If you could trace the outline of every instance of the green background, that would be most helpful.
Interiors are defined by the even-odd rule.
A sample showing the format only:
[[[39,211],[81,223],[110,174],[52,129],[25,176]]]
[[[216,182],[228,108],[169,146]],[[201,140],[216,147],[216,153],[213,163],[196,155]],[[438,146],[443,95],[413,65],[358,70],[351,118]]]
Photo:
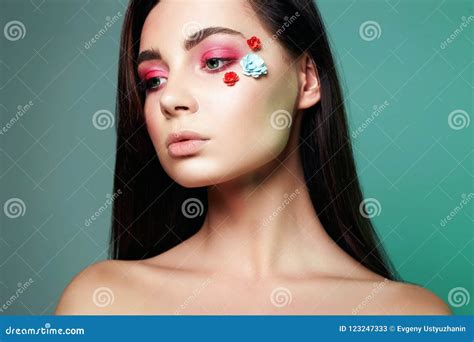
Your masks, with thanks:
[[[473,62],[474,20],[456,34],[464,19],[474,14],[472,1],[361,0],[357,1],[325,0],[318,3],[329,32],[343,84],[351,130],[355,131],[369,118],[373,119],[353,140],[357,165],[366,198],[375,198],[380,205],[374,222],[395,265],[404,279],[431,289],[450,305],[455,314],[473,314],[473,272],[473,203],[472,160]],[[32,284],[2,314],[52,314],[60,294],[74,275],[89,264],[106,258],[111,211],[109,207],[92,225],[85,226],[85,220],[103,205],[112,192],[115,140],[115,128],[97,129],[93,123],[93,114],[102,109],[114,113],[119,35],[127,1],[24,1],[2,0],[0,10],[0,114],[3,129],[21,107],[32,101],[33,106],[0,136],[1,231],[0,240],[0,306],[6,303],[21,285],[32,279]],[[14,19],[24,25],[24,38],[10,41],[3,29]],[[4,206],[10,198],[19,198],[24,204],[22,215],[10,219]],[[380,28],[376,37],[362,35],[359,28],[368,21],[375,21]],[[87,50],[85,44],[119,13],[121,17]],[[465,195],[468,202],[444,226],[439,222],[459,205]],[[461,125],[449,122],[448,117],[454,111],[461,111]],[[372,111],[385,103],[389,104],[376,116]],[[453,33],[455,38],[444,45],[445,40]]]

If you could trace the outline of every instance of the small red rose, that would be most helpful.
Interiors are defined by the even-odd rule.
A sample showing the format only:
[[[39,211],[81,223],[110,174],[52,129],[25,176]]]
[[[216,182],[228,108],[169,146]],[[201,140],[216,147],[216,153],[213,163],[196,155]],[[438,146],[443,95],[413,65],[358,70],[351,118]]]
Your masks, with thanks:
[[[226,72],[224,76],[224,82],[229,86],[233,86],[239,79],[239,77],[235,72],[231,71],[232,72]]]
[[[252,36],[251,38],[247,40],[247,43],[250,48],[255,51],[259,50],[261,47],[261,43],[260,39],[255,36]]]

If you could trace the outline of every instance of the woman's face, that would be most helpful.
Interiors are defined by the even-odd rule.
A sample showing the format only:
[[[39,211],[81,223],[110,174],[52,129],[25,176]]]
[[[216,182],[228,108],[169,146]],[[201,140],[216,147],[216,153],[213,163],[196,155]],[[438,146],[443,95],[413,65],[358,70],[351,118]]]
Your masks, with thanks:
[[[246,1],[213,0],[209,1],[195,0],[165,0],[159,2],[148,15],[142,30],[139,51],[151,50],[160,53],[139,63],[138,70],[141,80],[146,80],[147,90],[144,112],[148,130],[161,164],[170,177],[184,187],[198,187],[221,183],[252,172],[273,160],[284,150],[291,134],[295,134],[289,124],[293,119],[298,92],[296,68],[287,54],[278,43],[264,44],[270,41],[273,33],[266,31]],[[243,75],[240,60],[249,52],[257,53],[265,61],[269,74],[256,78]],[[184,130],[194,131],[207,139],[204,143],[192,142],[200,148],[190,151],[180,144],[168,148],[167,141],[169,134]],[[223,81],[224,73],[234,71],[241,79],[230,87]],[[257,36],[263,42],[260,51],[252,51],[246,41],[252,36]],[[229,31],[208,35],[196,32],[209,27],[229,28]],[[231,33],[230,29],[239,33]]]

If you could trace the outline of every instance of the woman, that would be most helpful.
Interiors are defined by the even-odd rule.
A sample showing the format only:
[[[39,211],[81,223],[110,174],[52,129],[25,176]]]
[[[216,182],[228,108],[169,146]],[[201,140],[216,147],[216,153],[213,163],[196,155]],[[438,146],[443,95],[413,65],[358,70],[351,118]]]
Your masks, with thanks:
[[[337,72],[323,24],[312,0],[270,1],[172,1],[132,0],[129,4],[122,31],[117,95],[118,133],[114,191],[121,194],[114,201],[111,243],[112,259],[96,263],[81,271],[67,287],[56,310],[57,314],[448,314],[450,310],[442,300],[426,289],[399,281],[384,252],[367,214],[354,163]]]

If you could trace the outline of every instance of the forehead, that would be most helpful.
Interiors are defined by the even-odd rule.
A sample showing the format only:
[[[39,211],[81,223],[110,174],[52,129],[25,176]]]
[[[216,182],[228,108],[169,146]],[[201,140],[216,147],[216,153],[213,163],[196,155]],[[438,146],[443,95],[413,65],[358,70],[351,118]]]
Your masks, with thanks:
[[[162,42],[163,44],[174,43],[180,44],[187,37],[192,37],[193,34],[201,29],[212,26],[216,26],[227,27],[241,32],[247,37],[254,35],[265,35],[264,27],[260,23],[250,4],[245,0],[161,0],[151,11],[147,17],[141,32],[140,45],[140,50],[146,49]]]

